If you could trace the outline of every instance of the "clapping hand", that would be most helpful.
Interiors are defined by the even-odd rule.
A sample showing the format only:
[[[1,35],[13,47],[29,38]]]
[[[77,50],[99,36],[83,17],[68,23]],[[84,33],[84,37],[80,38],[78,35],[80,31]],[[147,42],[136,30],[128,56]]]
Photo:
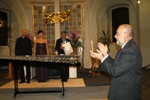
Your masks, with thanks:
[[[101,60],[105,57],[104,56],[108,55],[107,51],[108,53],[108,49],[107,45],[101,44],[103,43],[98,43],[98,48],[100,49],[97,49],[97,52],[90,51],[90,55],[94,58],[99,59],[97,60]]]
[[[107,45],[101,44],[103,43],[98,43],[98,47],[101,52],[103,55],[104,56],[108,55],[108,54],[107,51],[108,53],[108,49]]]
[[[100,50],[97,49],[97,52],[90,51],[90,55],[94,58],[99,59],[97,60],[102,60],[104,58],[103,55]]]

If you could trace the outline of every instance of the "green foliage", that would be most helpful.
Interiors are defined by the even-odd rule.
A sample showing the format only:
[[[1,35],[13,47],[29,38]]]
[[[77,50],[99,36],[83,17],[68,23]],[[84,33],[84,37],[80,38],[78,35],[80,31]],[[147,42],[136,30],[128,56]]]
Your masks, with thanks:
[[[3,40],[0,42],[5,42],[2,44],[9,45],[10,39],[12,38],[11,33],[11,26],[7,24],[6,20],[5,22],[4,20],[1,28],[0,26],[0,38]]]
[[[72,41],[71,44],[73,48],[82,47],[82,45],[80,41]]]
[[[110,47],[112,43],[111,38],[111,36],[108,31],[106,34],[102,29],[101,37],[98,39],[98,42],[100,42],[104,44],[105,46],[106,44],[108,48],[108,52],[110,52]]]
[[[79,37],[77,32],[72,32],[74,33],[70,33],[71,44],[73,48],[83,47],[82,46],[82,44],[80,40],[79,42]]]

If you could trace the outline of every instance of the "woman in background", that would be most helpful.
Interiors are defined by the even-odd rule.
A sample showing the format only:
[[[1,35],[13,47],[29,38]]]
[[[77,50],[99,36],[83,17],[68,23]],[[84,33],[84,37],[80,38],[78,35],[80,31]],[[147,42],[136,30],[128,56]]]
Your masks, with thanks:
[[[49,55],[49,52],[47,39],[44,38],[44,35],[42,30],[40,30],[36,33],[38,34],[38,38],[34,41],[34,51],[33,55],[38,55],[42,56],[45,55]],[[41,67],[43,66],[39,66],[37,67],[36,68],[36,80],[39,82],[44,82],[48,80],[49,79],[48,68],[49,67],[43,67],[45,66]]]

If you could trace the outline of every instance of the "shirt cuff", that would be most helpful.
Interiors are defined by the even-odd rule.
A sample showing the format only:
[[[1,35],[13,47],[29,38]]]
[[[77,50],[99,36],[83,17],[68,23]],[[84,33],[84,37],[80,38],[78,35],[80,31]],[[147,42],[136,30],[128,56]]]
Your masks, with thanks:
[[[109,55],[108,55],[104,56],[104,57],[101,61],[102,64],[103,62]]]

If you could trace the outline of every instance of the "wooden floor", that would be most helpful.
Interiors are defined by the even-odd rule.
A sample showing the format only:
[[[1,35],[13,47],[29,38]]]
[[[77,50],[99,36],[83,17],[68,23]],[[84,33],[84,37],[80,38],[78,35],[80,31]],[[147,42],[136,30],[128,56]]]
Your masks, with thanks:
[[[48,81],[44,82],[40,82],[40,83],[34,79],[32,79],[30,83],[30,84],[25,83],[17,85],[20,87],[18,88],[39,88],[54,87],[61,87],[62,85],[62,83],[60,79],[51,79]],[[83,79],[81,78],[70,78],[72,79],[68,79],[68,82],[64,82],[64,86],[67,87],[85,87],[85,84]],[[12,81],[10,82],[6,84],[5,84],[2,86],[0,88],[14,88],[14,81]]]

